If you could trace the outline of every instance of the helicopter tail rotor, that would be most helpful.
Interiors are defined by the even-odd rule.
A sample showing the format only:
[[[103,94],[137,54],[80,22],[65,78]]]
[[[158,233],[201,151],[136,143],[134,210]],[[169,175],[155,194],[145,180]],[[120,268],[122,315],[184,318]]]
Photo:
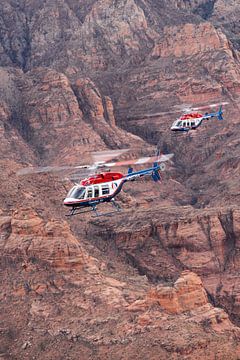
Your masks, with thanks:
[[[166,169],[166,165],[164,163],[160,163],[159,165],[160,171],[165,171]]]

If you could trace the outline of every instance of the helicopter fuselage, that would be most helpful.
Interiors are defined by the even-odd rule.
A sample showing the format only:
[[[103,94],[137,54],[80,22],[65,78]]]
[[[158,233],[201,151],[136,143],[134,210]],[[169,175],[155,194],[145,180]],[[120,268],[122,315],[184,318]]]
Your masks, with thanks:
[[[89,206],[93,207],[100,203],[112,201],[111,200],[121,191],[123,183],[127,180],[122,173],[106,173],[98,174],[87,179],[82,180],[79,185],[75,185],[69,192],[67,196],[64,201],[64,205],[74,208],[85,207]]]
[[[223,120],[223,117],[222,104],[219,109],[219,111],[212,113],[205,113],[204,115],[199,113],[188,113],[182,116],[175,121],[174,122],[171,127],[171,131],[186,132],[190,130],[194,130],[196,129],[202,124],[203,120],[207,120],[212,118],[217,117],[218,120]]]
[[[172,131],[185,131],[194,130],[198,128],[201,124],[203,119],[204,119],[204,116],[200,114],[188,114],[181,117],[174,122],[171,128]]]
[[[134,172],[132,168],[128,168],[128,173],[125,175],[118,173],[108,172],[94,175],[88,178],[84,179],[78,184],[75,185],[69,192],[67,196],[64,200],[64,205],[72,208],[73,213],[75,209],[83,207],[91,207],[95,212],[97,204],[105,202],[110,202],[115,203],[114,198],[121,190],[124,183],[128,181],[133,181],[140,177],[145,176],[151,176],[153,181],[158,182],[161,178],[159,174],[159,170],[161,170],[161,166],[156,161],[151,168],[141,170]]]

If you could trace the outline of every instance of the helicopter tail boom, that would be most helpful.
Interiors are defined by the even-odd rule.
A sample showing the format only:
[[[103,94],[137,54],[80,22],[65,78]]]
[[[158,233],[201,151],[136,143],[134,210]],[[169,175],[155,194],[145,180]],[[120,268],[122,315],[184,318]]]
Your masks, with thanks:
[[[159,170],[161,170],[161,166],[156,162],[154,162],[153,167],[146,169],[134,172],[132,168],[129,168],[128,173],[125,177],[125,181],[131,180],[135,180],[137,178],[144,176],[151,176],[152,180],[155,182],[157,182],[161,180],[160,173],[159,175]],[[166,168],[162,169],[163,170]]]
[[[212,118],[217,117],[218,120],[220,121],[224,119],[223,116],[223,114],[222,105],[220,106],[218,111],[213,113],[206,113],[203,118],[204,119],[208,120],[208,119]]]

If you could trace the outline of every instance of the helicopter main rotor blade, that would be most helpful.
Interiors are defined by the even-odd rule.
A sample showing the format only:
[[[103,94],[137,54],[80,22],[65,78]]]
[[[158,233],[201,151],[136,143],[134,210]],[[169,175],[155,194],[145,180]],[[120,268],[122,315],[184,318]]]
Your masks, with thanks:
[[[230,104],[227,102],[221,102],[219,103],[218,103],[207,105],[201,107],[195,108],[193,108],[197,110],[200,109],[198,110],[209,108],[213,108],[218,106]]]
[[[17,171],[17,175],[37,174],[41,173],[58,172],[79,169],[87,169],[95,171],[96,169],[107,161],[120,156],[124,153],[130,150],[128,149],[119,149],[117,150],[108,150],[99,152],[95,152],[91,153],[91,155],[93,159],[93,164],[89,165],[66,166],[53,166],[33,167],[29,167],[21,169]]]
[[[203,106],[198,107],[194,107],[190,104],[184,104],[172,106],[177,110],[162,111],[162,112],[143,114],[140,116],[136,116],[129,118],[132,120],[136,120],[146,118],[155,118],[161,116],[165,116],[174,114],[179,113],[186,113],[203,109],[212,108],[216,107],[220,105],[226,105],[230,103],[228,102],[219,102],[221,103],[217,103]]]
[[[106,163],[106,161],[119,156],[128,151],[130,149],[119,149],[119,150],[96,152],[91,154],[94,160],[94,164],[90,165],[65,166],[49,166],[39,167],[33,168],[35,167],[29,167],[21,169],[17,171],[17,175],[37,174],[41,173],[60,172],[77,170],[88,169],[88,174],[94,173],[97,168],[102,168],[118,166],[139,165],[147,163],[160,162],[168,161],[172,158],[174,154],[163,154],[159,156],[149,157],[142,157],[144,158],[126,160]]]
[[[226,105],[230,103],[228,102],[218,102],[220,103],[207,104],[202,106],[196,107],[191,107],[191,105],[188,106],[188,105],[184,108],[178,111],[183,111],[188,112],[201,110],[211,108],[215,108],[222,105]]]
[[[61,179],[60,181],[72,181],[77,182],[75,181],[79,182],[84,178],[91,176],[91,174],[89,173],[81,173],[77,174],[73,174],[69,176],[67,176]]]
[[[149,157],[145,157],[137,159],[133,159],[124,161],[115,162],[102,164],[102,166],[107,167],[123,166],[134,165],[139,165],[147,163],[162,162],[168,161],[175,155],[173,154],[163,154],[159,156]]]
[[[130,150],[128,149],[119,149],[117,150],[108,150],[99,152],[95,152],[91,153],[91,154],[94,164],[98,164],[105,163],[105,162],[110,160],[114,158],[116,158],[120,156]]]
[[[17,175],[37,174],[40,173],[59,172],[68,170],[81,169],[93,169],[95,168],[91,165],[82,165],[78,166],[54,166],[36,167],[37,168],[30,167],[24,168],[17,171]]]

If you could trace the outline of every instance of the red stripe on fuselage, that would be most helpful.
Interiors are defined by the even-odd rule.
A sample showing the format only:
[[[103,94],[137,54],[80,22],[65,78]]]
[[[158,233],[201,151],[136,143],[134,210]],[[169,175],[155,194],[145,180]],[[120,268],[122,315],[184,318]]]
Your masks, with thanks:
[[[87,186],[108,182],[119,180],[124,177],[124,175],[120,173],[106,172],[108,173],[104,173],[98,174],[82,180],[80,183],[80,185]]]

